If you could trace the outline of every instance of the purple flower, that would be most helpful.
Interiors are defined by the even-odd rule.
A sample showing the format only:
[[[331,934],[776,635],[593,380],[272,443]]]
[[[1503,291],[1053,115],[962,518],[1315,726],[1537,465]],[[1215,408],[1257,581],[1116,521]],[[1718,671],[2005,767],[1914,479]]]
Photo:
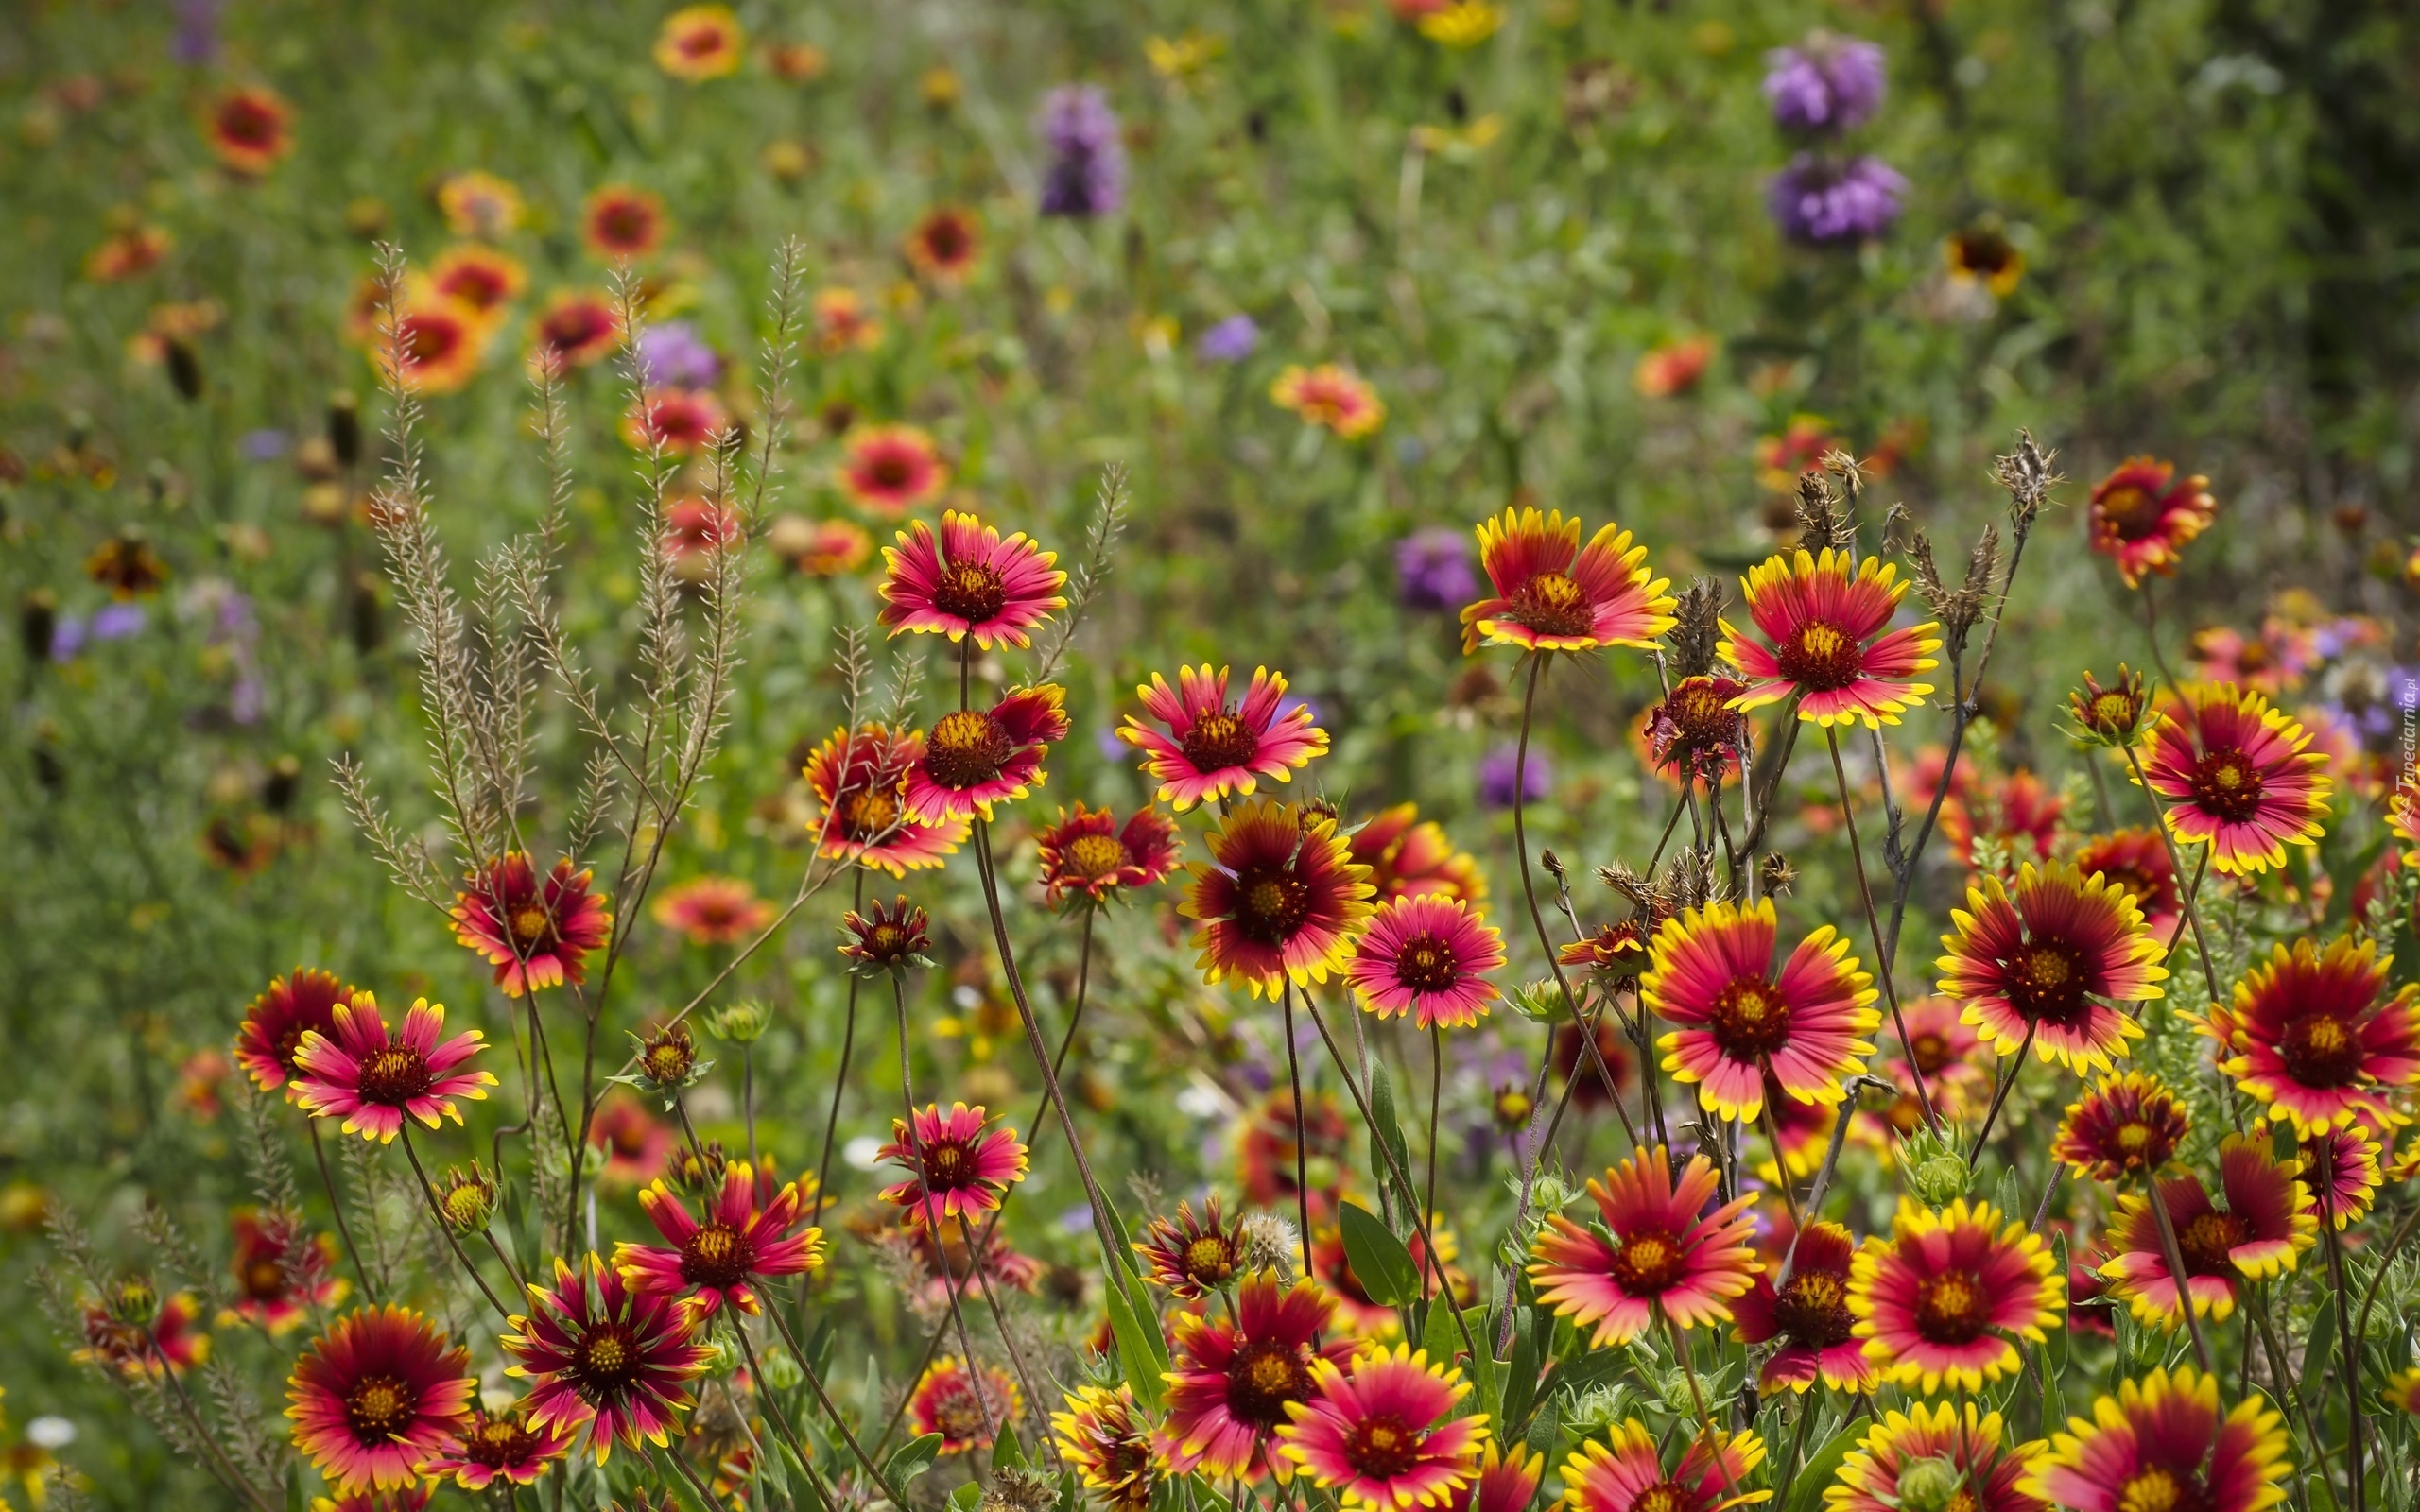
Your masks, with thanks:
[[[1115,726],[1102,725],[1096,728],[1094,735],[1095,748],[1104,761],[1114,765],[1121,765],[1134,756],[1136,748],[1118,737]]]
[[[1901,213],[1901,197],[1909,185],[1900,174],[1872,156],[1860,156],[1842,162],[1802,153],[1768,185],[1768,209],[1782,232],[1791,239],[1815,246],[1851,244],[1876,237],[1889,229]]]
[[[1470,561],[1468,539],[1464,532],[1451,528],[1434,527],[1421,530],[1398,542],[1395,548],[1399,601],[1405,608],[1422,610],[1449,610],[1469,602],[1476,593],[1476,580]]]
[[[1049,156],[1041,187],[1040,209],[1044,215],[1092,217],[1115,214],[1122,205],[1126,185],[1126,160],[1117,119],[1101,90],[1094,86],[1066,86],[1049,92],[1037,115],[1037,127]]]
[[[207,63],[216,56],[218,46],[218,27],[220,0],[179,0],[176,7],[177,26],[170,46],[171,55],[178,62],[192,65]]]
[[[1260,335],[1258,327],[1249,315],[1238,314],[1220,320],[1202,332],[1196,343],[1196,351],[1203,360],[1219,363],[1240,362],[1256,349]]]
[[[285,455],[287,448],[287,437],[284,431],[272,428],[264,428],[248,432],[241,440],[242,453],[248,459],[258,462],[272,461]]]
[[[1762,86],[1777,125],[1787,130],[1811,134],[1835,134],[1857,127],[1873,116],[1882,100],[1886,83],[1885,54],[1878,44],[1816,31],[1796,48],[1779,48],[1768,54],[1770,69]]]
[[[143,605],[129,602],[107,604],[95,612],[90,622],[90,637],[96,643],[129,638],[143,631],[148,619]]]
[[[1515,744],[1508,743],[1495,747],[1482,758],[1478,770],[1479,798],[1483,807],[1507,810],[1513,805],[1519,752]],[[1543,754],[1533,749],[1529,753],[1525,766],[1520,769],[1521,783],[1520,794],[1526,803],[1543,799],[1550,790],[1551,777]]]
[[[722,360],[687,321],[667,321],[645,326],[638,336],[637,354],[642,377],[648,386],[690,388],[710,387],[721,376]]]

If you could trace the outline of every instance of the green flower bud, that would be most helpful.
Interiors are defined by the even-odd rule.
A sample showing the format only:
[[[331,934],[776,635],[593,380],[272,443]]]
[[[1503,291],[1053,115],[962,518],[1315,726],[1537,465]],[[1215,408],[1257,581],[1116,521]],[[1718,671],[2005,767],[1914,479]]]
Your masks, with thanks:
[[[1948,1457],[1936,1456],[1911,1460],[1900,1468],[1896,1486],[1898,1503],[1903,1512],[1944,1512],[1963,1483],[1964,1475]]]

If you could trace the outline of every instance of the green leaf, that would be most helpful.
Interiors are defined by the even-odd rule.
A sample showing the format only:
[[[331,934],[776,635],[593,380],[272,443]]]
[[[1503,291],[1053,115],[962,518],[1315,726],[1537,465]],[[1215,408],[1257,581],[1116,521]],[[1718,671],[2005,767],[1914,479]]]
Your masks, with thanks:
[[[1137,1317],[1130,1293],[1121,1285],[1105,1286],[1105,1299],[1119,1362],[1137,1402],[1149,1412],[1157,1414],[1165,1399],[1165,1383],[1160,1373],[1165,1367],[1155,1349],[1157,1329],[1155,1316],[1148,1325]]]
[[[1028,1463],[1020,1442],[1012,1425],[1005,1422],[1000,1427],[993,1452],[993,1466],[995,1470],[1002,1468],[1020,1468]]]
[[[972,1480],[953,1490],[946,1504],[954,1512],[971,1512],[979,1503],[983,1489],[981,1482]]]
[[[2318,1383],[2325,1378],[2338,1338],[2337,1298],[2331,1291],[2323,1295],[2307,1338],[2300,1378],[2305,1383]]]
[[[1820,1503],[1824,1491],[1833,1484],[1841,1465],[1854,1449],[1866,1425],[1859,1421],[1853,1421],[1837,1433],[1813,1453],[1787,1492],[1779,1512],[1811,1512]]]
[[[1164,1372],[1169,1367],[1170,1358],[1166,1333],[1158,1325],[1157,1306],[1149,1284],[1138,1275],[1129,1276],[1126,1285],[1129,1305],[1135,1318],[1143,1327],[1141,1332],[1158,1370]]]
[[[1383,1156],[1375,1160],[1382,1185],[1391,1180],[1393,1170],[1400,1170],[1408,1180],[1411,1170],[1406,1141],[1399,1123],[1391,1079],[1383,1063],[1374,1061],[1372,1065],[1371,1104],[1374,1142],[1383,1142],[1386,1151],[1393,1157],[1392,1167]],[[1403,1193],[1407,1211],[1418,1211],[1421,1204],[1419,1194]]]
[[[1530,1423],[1524,1447],[1530,1453],[1551,1456],[1561,1436],[1561,1397],[1549,1397],[1539,1409]]]
[[[1114,1201],[1103,1192],[1100,1198],[1109,1228],[1116,1242],[1116,1249],[1108,1255],[1112,1274],[1137,1275],[1137,1265],[1130,1231]]]
[[[1517,1425],[1526,1418],[1534,1403],[1539,1372],[1538,1348],[1530,1321],[1531,1309],[1524,1307],[1515,1311],[1514,1340],[1511,1358],[1506,1367],[1506,1376],[1501,1403],[1501,1421],[1508,1428]]]
[[[1349,1201],[1339,1206],[1342,1241],[1353,1275],[1373,1301],[1385,1306],[1405,1306],[1421,1297],[1418,1274],[1407,1247],[1375,1215]]]
[[[938,1457],[944,1436],[939,1434],[927,1434],[903,1445],[892,1452],[885,1462],[883,1478],[890,1486],[903,1491],[915,1480],[930,1469]]]

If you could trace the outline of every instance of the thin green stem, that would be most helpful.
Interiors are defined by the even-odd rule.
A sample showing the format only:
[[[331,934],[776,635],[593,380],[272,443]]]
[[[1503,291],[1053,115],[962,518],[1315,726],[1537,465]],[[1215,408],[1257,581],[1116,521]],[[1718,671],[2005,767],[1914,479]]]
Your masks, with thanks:
[[[416,1153],[407,1116],[402,1127],[402,1141],[433,1220],[458,1262],[500,1317],[510,1325],[512,1315],[497,1297],[462,1246],[453,1227],[448,1222]]]
[[[365,1301],[375,1304],[381,1300],[379,1293],[372,1286],[361,1252],[353,1238],[343,1204],[337,1191],[320,1130],[318,1117],[305,1118],[316,1160],[340,1238],[354,1269]]]
[[[1876,958],[1876,978],[1882,988],[1893,1024],[1903,1048],[1913,1045],[1905,1026],[1893,971],[1865,865],[1853,803],[1834,726],[1824,726],[1862,904]],[[1929,1095],[1925,1074],[1910,1051],[1910,1059],[1920,1108],[1928,1125],[1939,1130],[1942,1120]]]

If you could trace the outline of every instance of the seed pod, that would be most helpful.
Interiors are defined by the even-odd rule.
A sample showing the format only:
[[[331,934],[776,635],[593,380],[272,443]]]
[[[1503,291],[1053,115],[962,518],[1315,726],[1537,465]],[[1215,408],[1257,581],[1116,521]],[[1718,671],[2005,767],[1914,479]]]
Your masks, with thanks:
[[[338,463],[349,469],[357,465],[361,457],[363,438],[357,399],[350,390],[337,390],[330,396],[326,419],[327,438]]]
[[[187,401],[199,401],[205,389],[204,374],[198,351],[182,337],[169,337],[165,344],[165,363],[172,385],[178,394]]]

